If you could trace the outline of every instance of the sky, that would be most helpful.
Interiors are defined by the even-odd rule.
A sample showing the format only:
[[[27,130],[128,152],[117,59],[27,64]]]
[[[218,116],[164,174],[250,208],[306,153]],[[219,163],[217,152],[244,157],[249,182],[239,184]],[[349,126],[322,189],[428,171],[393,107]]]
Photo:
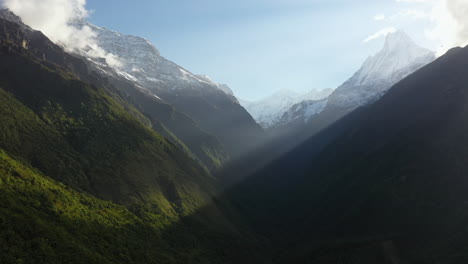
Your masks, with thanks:
[[[335,88],[356,72],[367,57],[377,52],[383,44],[385,35],[398,29],[404,30],[420,45],[434,50],[441,54],[451,47],[468,43],[468,1],[464,0],[243,0],[230,1],[210,0],[57,0],[0,0],[1,3],[20,15],[29,24],[41,30],[53,40],[62,43],[71,50],[88,43],[98,46],[93,41],[93,33],[85,29],[71,29],[67,23],[71,18],[82,17],[88,18],[94,24],[127,34],[142,36],[151,41],[160,51],[162,55],[196,74],[206,74],[217,82],[228,84],[239,98],[250,100],[257,100],[280,90],[292,90],[303,92],[314,89]],[[118,67],[118,59],[96,47],[93,56],[104,57]]]

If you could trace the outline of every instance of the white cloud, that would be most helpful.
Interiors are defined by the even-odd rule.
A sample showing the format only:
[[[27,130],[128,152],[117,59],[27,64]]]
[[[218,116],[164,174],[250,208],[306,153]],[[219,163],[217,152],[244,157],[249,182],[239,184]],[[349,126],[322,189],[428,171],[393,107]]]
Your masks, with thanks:
[[[62,46],[69,52],[84,52],[85,49],[87,55],[93,57],[105,58],[110,66],[119,67],[121,64],[118,57],[112,54],[106,52],[97,44],[96,37],[96,33],[86,26],[80,28],[72,25],[74,21],[87,18],[88,12],[85,7],[87,0],[0,0],[3,6],[9,9],[22,18],[23,22],[35,29],[41,31],[54,42]]]
[[[456,46],[464,46],[468,45],[468,0],[394,0],[404,7],[398,13],[390,16],[388,20],[397,23],[402,20],[408,19],[428,21],[425,29],[421,29],[425,32],[427,39],[433,42],[437,46],[436,50],[438,55],[442,55],[449,49]]]
[[[377,21],[385,20],[385,18],[386,18],[384,14],[377,14],[374,16],[374,20]]]
[[[468,1],[464,0],[448,0],[447,3],[448,9],[457,24],[456,31],[456,41],[461,45],[468,45]]]
[[[464,0],[440,0],[434,2],[430,16],[430,19],[433,24],[432,28],[426,30],[426,35],[431,39],[439,43],[438,54],[440,55],[444,53],[449,49],[456,46],[464,46],[468,45],[468,1]]]
[[[388,34],[396,32],[396,28],[392,27],[388,27],[381,30],[380,30],[373,34],[369,36],[365,39],[362,41],[365,43],[370,42],[370,41],[378,39],[378,38],[387,36]]]

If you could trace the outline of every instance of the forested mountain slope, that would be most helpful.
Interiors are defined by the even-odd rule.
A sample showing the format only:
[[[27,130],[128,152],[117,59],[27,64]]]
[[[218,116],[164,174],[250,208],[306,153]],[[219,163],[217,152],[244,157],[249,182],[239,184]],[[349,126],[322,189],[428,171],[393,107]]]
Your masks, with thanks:
[[[213,199],[219,192],[217,181],[199,163],[191,154],[152,129],[154,123],[127,100],[124,94],[98,75],[92,72],[80,58],[68,55],[41,34],[15,23],[0,18],[0,161],[0,171],[2,195],[1,237],[10,247],[3,247],[1,256],[5,263],[62,263],[65,259],[69,263],[234,263],[253,261],[263,253],[256,248],[261,244],[242,223],[241,217],[226,202]]]

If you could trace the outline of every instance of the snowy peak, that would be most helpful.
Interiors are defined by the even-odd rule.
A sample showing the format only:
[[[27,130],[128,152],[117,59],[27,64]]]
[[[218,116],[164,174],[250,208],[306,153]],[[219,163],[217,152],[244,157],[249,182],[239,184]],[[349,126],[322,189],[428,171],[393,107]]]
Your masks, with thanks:
[[[293,90],[284,89],[276,92],[262,99],[255,102],[257,104],[268,105],[272,107],[277,107],[282,104],[287,103],[287,101],[291,101],[300,96],[301,95],[297,92]]]
[[[278,99],[285,98],[283,97],[288,97],[292,98],[296,97],[300,95],[301,94],[293,90],[285,89],[283,89],[276,92],[267,98],[266,100],[269,100],[273,98]]]
[[[123,78],[129,80],[139,87],[155,93],[156,88],[167,91],[189,89],[197,91],[221,91],[229,95],[231,100],[235,100],[232,90],[226,84],[219,84],[213,81],[209,77],[202,75],[195,75],[177,64],[164,58],[156,47],[151,42],[144,38],[131,35],[125,35],[112,30],[94,25],[82,18],[79,18],[72,21],[70,25],[78,29],[88,29],[92,34],[92,43],[88,43],[83,47],[77,48],[70,52],[77,54],[86,58],[93,63],[97,70],[104,74]],[[0,18],[13,22],[18,24],[28,31],[33,31],[30,27],[22,23],[21,18],[17,16],[8,9],[0,9]]]
[[[393,33],[387,34],[383,50],[400,50],[408,46],[416,46],[416,45],[412,39],[403,31],[400,30]]]
[[[95,35],[95,39],[98,47],[88,47],[88,49],[102,49],[105,54],[111,54],[119,64],[117,67],[112,67],[115,72],[122,77],[135,83],[142,88],[155,92],[155,87],[166,91],[184,89],[190,89],[203,91],[210,90],[220,90],[229,95],[233,95],[231,89],[225,85],[216,83],[207,76],[203,75],[196,75],[173,62],[166,59],[162,56],[159,51],[151,42],[144,38],[131,35],[125,35],[109,29],[96,26],[84,20],[79,20],[74,22],[75,26],[79,28],[87,27],[93,31]],[[106,73],[105,67],[107,66],[104,60],[94,58],[86,55],[94,52],[87,50],[83,54],[96,64],[101,67],[103,72]]]
[[[431,62],[435,59],[435,53],[419,46],[403,31],[397,31],[397,32],[387,35],[385,43],[381,51],[366,60],[358,72],[357,72],[334,92],[330,97],[329,104],[341,108],[355,108],[372,102],[378,99],[392,86],[410,74]]]
[[[306,100],[298,103],[294,105],[286,111],[283,115],[281,119],[276,125],[278,127],[286,126],[292,123],[300,124],[304,124],[308,122],[310,118],[321,113],[325,108],[327,104],[328,100],[326,99],[316,101],[312,100]]]
[[[434,52],[418,46],[404,31],[398,31],[397,32],[387,35],[383,49],[375,55],[366,60],[362,67],[355,77],[351,80],[353,85],[372,85],[381,80],[394,80],[398,78],[399,72],[415,64],[420,64],[434,59]]]
[[[300,93],[293,90],[284,89],[276,92],[273,94],[263,99],[253,102],[249,102],[241,100],[241,104],[263,128],[269,128],[274,126],[281,121],[284,114],[294,105],[303,101],[310,100],[320,100],[327,97],[332,93],[333,89],[314,90],[304,93]]]

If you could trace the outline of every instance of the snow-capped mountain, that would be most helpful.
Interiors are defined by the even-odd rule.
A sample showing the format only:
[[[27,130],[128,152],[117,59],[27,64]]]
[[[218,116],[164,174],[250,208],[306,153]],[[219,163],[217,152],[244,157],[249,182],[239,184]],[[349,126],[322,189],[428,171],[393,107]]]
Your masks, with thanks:
[[[196,75],[196,77],[200,80],[210,84],[217,87],[219,89],[229,95],[235,96],[231,88],[226,84],[217,83],[212,80],[209,76],[205,75]]]
[[[213,81],[207,75],[197,75],[180,66],[175,63],[164,58],[153,44],[147,40],[141,37],[129,35],[125,35],[118,32],[96,26],[85,21],[79,21],[75,23],[78,28],[88,27],[96,34],[95,38],[100,48],[109,54],[114,55],[119,62],[119,66],[112,68],[121,76],[131,81],[136,82],[143,88],[151,90],[151,88],[157,86],[172,90],[183,89],[218,89],[230,95],[233,95],[232,91],[226,84],[219,84]],[[88,58],[97,64],[102,64],[102,60],[91,58]],[[103,72],[107,65],[104,64]]]
[[[123,98],[150,116],[153,122],[154,129],[174,140],[176,144],[183,143],[203,161],[207,161],[207,167],[213,167],[220,166],[222,161],[230,157],[234,158],[249,150],[260,141],[263,133],[262,129],[240,104],[227,85],[216,83],[206,76],[202,75],[195,75],[177,64],[164,58],[152,43],[141,37],[126,35],[107,29],[95,26],[82,19],[77,19],[70,25],[79,29],[84,29],[92,35],[92,39],[85,48],[81,46],[69,49],[62,43],[56,43],[78,60],[86,63],[73,70],[94,72],[100,75],[98,79],[104,82],[105,87],[110,84],[110,89],[116,89]],[[0,9],[0,17],[18,24],[35,34],[43,35],[41,32],[34,31],[22,23],[22,19],[6,9]],[[67,64],[52,55],[49,59],[47,52],[41,55],[43,59],[54,60]],[[93,79],[85,81],[96,81],[92,73]]]
[[[293,106],[301,101],[318,100],[325,98],[334,90],[331,89],[325,89],[321,90],[312,90],[306,93],[301,93],[291,90],[284,90],[277,92],[272,95],[258,101],[250,102],[251,101],[240,100],[241,103],[246,109],[262,127],[267,128],[274,126],[279,122],[280,122],[284,114]]]
[[[329,100],[329,105],[340,108],[354,108],[371,103],[377,100],[392,86],[410,74],[431,62],[435,59],[435,53],[419,46],[403,31],[398,31],[387,36],[383,49],[375,55],[368,58],[364,63],[358,72],[357,72],[348,80],[334,91]]]
[[[281,91],[259,101],[253,102],[241,102],[243,105],[262,127],[267,128],[286,125],[291,122],[307,122],[311,117],[320,113],[327,108],[337,108],[349,110],[371,103],[379,99],[392,86],[410,74],[434,60],[435,56],[434,52],[418,46],[404,31],[398,31],[387,36],[383,49],[375,55],[368,58],[359,70],[348,80],[334,91],[330,89],[319,91],[312,91],[307,94],[300,94],[293,91]],[[320,99],[328,98],[326,101]]]
[[[382,96],[395,84],[413,72],[433,61],[436,58],[434,52],[418,46],[407,34],[402,31],[398,31],[387,36],[384,46],[381,51],[367,59],[359,70],[349,79],[332,93],[327,100],[317,101],[306,100],[296,104],[286,111],[277,126],[284,126],[294,122],[297,124],[299,122],[305,123],[313,116],[319,114],[326,109],[340,113],[350,111],[356,108],[376,101]]]
[[[277,126],[282,126],[298,122],[301,124],[306,123],[311,117],[316,115],[322,112],[325,108],[328,102],[327,98],[320,100],[306,100],[295,104],[284,113],[282,117],[277,124]]]

